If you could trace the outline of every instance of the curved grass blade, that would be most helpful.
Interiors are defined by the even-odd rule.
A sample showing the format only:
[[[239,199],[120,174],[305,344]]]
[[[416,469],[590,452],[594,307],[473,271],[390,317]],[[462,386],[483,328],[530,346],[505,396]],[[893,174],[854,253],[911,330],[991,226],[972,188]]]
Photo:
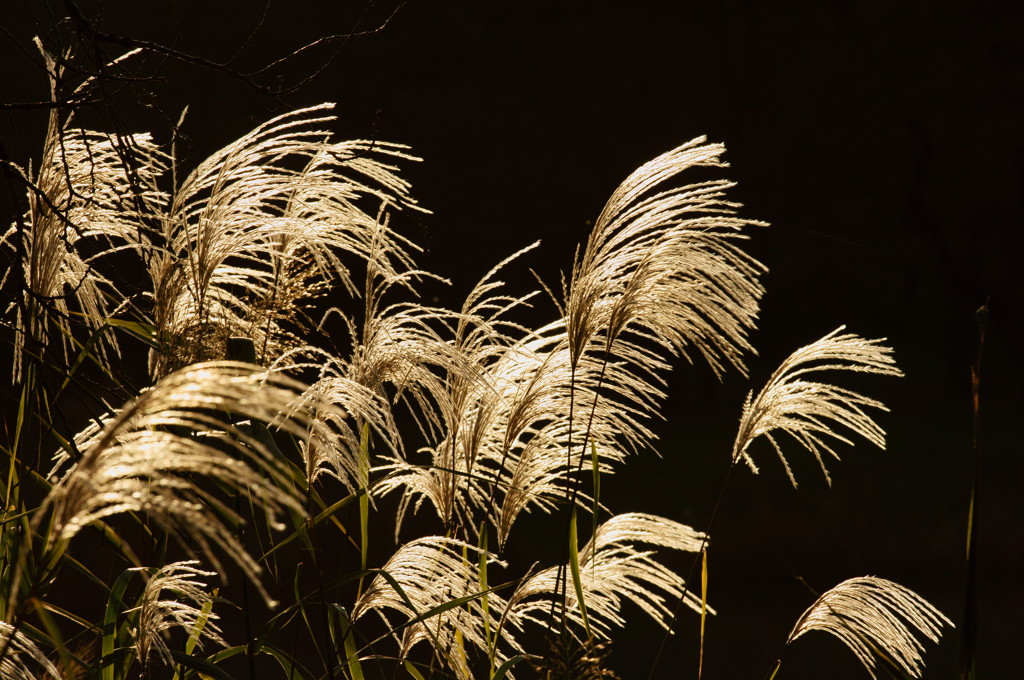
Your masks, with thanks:
[[[488,584],[487,569],[488,559],[486,522],[482,521],[480,527],[480,533],[478,567],[479,576],[478,585],[482,593],[481,604],[483,615],[484,638],[487,644],[489,661],[489,673],[493,670],[493,657],[496,641],[492,641],[491,636],[488,592]]]
[[[502,680],[510,671],[511,667],[523,660],[526,658],[522,655],[516,655],[505,662],[499,667],[491,679],[492,680]]]
[[[360,545],[361,569],[366,571],[367,561],[369,536],[368,529],[369,503],[368,485],[369,465],[369,424],[363,422],[360,445],[360,464],[362,480],[361,484],[363,493],[359,495],[360,528],[361,532]]]
[[[354,636],[354,630],[352,626],[351,621],[345,608],[337,604],[332,604],[341,625],[341,633],[346,660],[349,671],[353,680],[364,680],[358,653],[355,643]]]
[[[112,655],[116,652],[117,632],[117,616],[127,608],[122,600],[128,584],[135,572],[131,570],[125,570],[118,578],[111,589],[109,594],[103,621],[101,648],[102,659],[106,663],[101,668],[101,680],[115,680],[115,661]]]
[[[56,623],[45,602],[38,600],[34,600],[34,610],[45,628],[47,640],[56,650],[60,660],[60,666],[64,668],[72,668],[71,655],[65,643],[64,638],[59,627]]]
[[[185,646],[185,654],[191,656],[198,643],[203,630],[206,624],[209,619],[213,604],[213,599],[205,601],[200,609],[201,613],[199,617],[197,617],[195,625],[189,633],[189,637]],[[217,590],[215,589],[212,594],[217,596]]]
[[[347,532],[344,527],[333,515],[339,510],[345,507],[355,500],[358,496],[363,495],[365,491],[361,491],[349,495],[334,503],[320,512],[314,517],[310,519],[308,523],[310,527],[315,526],[330,518],[341,531],[347,535]],[[265,560],[282,548],[291,543],[302,536],[306,531],[306,527],[301,527],[295,531],[279,541],[265,553],[261,557],[260,561]]]
[[[308,673],[293,659],[277,648],[263,643],[257,653],[265,654],[274,658],[283,670],[285,676],[291,680],[307,680],[309,677]]]
[[[582,619],[588,639],[592,639],[592,634],[589,623],[584,597],[581,577],[580,574],[578,544],[577,539],[577,523],[576,506],[574,505],[571,510],[569,533],[570,568],[577,601],[579,605]]]
[[[407,660],[403,661],[403,665],[407,672],[411,675],[417,680],[425,680],[424,676],[418,671],[412,663]]]
[[[183,666],[197,671],[201,677],[208,678],[215,680],[234,680],[234,678],[218,666],[207,660],[185,654],[177,651],[171,650],[171,655],[174,661]]]

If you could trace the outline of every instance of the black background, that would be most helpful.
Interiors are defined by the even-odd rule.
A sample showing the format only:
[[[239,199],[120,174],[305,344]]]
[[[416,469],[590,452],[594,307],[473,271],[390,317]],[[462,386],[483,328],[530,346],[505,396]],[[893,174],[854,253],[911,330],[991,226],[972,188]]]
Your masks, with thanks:
[[[970,367],[979,349],[975,310],[989,299],[991,307],[982,368],[978,664],[983,677],[1009,676],[1019,667],[1024,539],[1020,429],[1024,298],[1018,275],[1024,180],[1024,9],[1017,2],[613,3],[466,2],[375,4],[307,0],[269,3],[235,2],[83,2],[77,6],[104,31],[157,42],[194,55],[244,71],[261,67],[324,35],[368,32],[330,41],[253,78],[262,85],[288,86],[324,67],[314,78],[277,101],[219,69],[146,55],[140,70],[155,80],[115,93],[120,121],[164,140],[186,104],[186,169],[282,109],[330,101],[338,102],[337,138],[369,138],[408,143],[424,161],[401,168],[428,215],[399,217],[393,224],[426,249],[418,263],[451,279],[452,288],[427,291],[453,305],[496,261],[539,238],[544,244],[520,264],[522,290],[531,285],[529,266],[554,288],[609,193],[637,165],[699,134],[724,143],[744,215],[773,225],[753,233],[749,250],[770,268],[748,381],[734,372],[718,382],[705,365],[680,365],[671,379],[658,455],[645,453],[605,483],[612,510],[654,512],[703,528],[720,490],[743,398],[791,351],[844,324],[859,335],[888,338],[906,375],[855,383],[893,410],[879,418],[890,437],[886,453],[860,443],[831,465],[831,490],[808,455],[790,447],[800,487],[793,491],[769,448],[757,449],[763,473],[736,470],[712,532],[709,598],[719,612],[709,623],[704,677],[757,678],[767,672],[792,623],[813,598],[797,577],[821,591],[848,577],[873,574],[904,583],[959,620],[971,465]],[[67,7],[56,0],[5,0],[0,11],[0,135],[11,159],[24,166],[40,152],[47,113],[11,105],[47,99],[46,81],[30,37],[76,42],[67,24],[54,32]],[[867,677],[850,654],[827,635],[794,644],[779,677]],[[639,611],[627,610],[628,628],[618,638],[611,657],[622,678],[647,677],[663,635]],[[654,672],[654,678],[696,677],[698,617],[685,614]],[[949,631],[939,647],[928,646],[926,678],[954,678],[958,633]],[[543,523],[527,524],[518,540],[544,542]],[[82,112],[102,128],[108,114]],[[100,43],[110,57],[124,50]]]

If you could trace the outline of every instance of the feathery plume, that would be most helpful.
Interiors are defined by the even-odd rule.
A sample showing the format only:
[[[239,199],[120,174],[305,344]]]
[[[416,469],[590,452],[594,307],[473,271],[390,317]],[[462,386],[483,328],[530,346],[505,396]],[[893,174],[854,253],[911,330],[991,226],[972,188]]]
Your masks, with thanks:
[[[787,640],[787,646],[802,635],[813,630],[825,631],[839,638],[857,657],[875,679],[876,657],[886,658],[912,677],[920,677],[923,670],[923,646],[916,636],[921,634],[933,642],[938,642],[943,624],[953,626],[951,621],[926,600],[904,586],[878,577],[866,576],[844,581],[822,595],[797,621]]]
[[[54,665],[32,640],[8,623],[0,621],[0,676],[6,680],[35,680],[39,677],[49,677],[59,680],[62,676]],[[40,668],[44,675],[40,676]]]
[[[457,359],[436,325],[440,324],[444,330],[450,330],[445,323],[452,313],[415,302],[385,304],[385,298],[393,288],[405,288],[415,294],[414,284],[422,278],[431,278],[447,283],[444,279],[421,270],[410,269],[398,271],[390,261],[390,248],[383,238],[373,238],[367,258],[367,268],[364,289],[364,310],[362,324],[358,325],[348,316],[338,311],[349,329],[353,346],[352,358],[347,365],[347,377],[384,397],[388,385],[396,391],[391,401],[405,400],[425,436],[439,427],[438,409],[443,395],[443,382],[439,374],[457,369]],[[376,233],[383,237],[387,228],[383,222],[376,227]]]
[[[143,667],[147,667],[151,654],[155,651],[159,659],[167,666],[174,662],[164,636],[165,632],[176,627],[195,637],[200,649],[204,639],[222,646],[226,644],[216,623],[217,614],[202,609],[212,599],[206,591],[207,584],[201,578],[215,575],[197,567],[198,561],[191,560],[171,563],[160,569],[149,579],[138,607],[130,611],[138,611],[138,627],[132,631],[135,641],[137,656]],[[162,599],[166,592],[176,597]]]
[[[163,217],[163,245],[149,263],[154,287],[155,320],[163,346],[152,369],[157,376],[197,360],[222,358],[225,338],[237,334],[254,340],[260,360],[267,362],[298,342],[281,323],[302,323],[300,301],[315,296],[337,281],[354,294],[350,271],[339,255],[345,253],[368,260],[374,248],[387,254],[378,258],[388,275],[411,264],[410,243],[387,228],[382,216],[387,209],[416,208],[407,185],[383,159],[417,160],[400,145],[359,140],[332,144],[324,127],[335,117],[324,112],[334,106],[329,103],[285,113],[262,125],[201,163],[182,183]]]
[[[299,442],[305,470],[307,486],[312,486],[322,474],[326,474],[338,480],[351,492],[368,485],[362,428],[369,428],[394,456],[400,451],[401,444],[389,405],[380,394],[346,376],[348,367],[335,357],[326,355],[324,363],[320,364],[321,374],[305,392],[301,401],[311,404],[305,408],[316,425],[305,442]],[[321,431],[331,433],[329,440],[320,435]],[[320,408],[319,404],[330,404],[329,408]],[[314,350],[306,348],[307,353]]]
[[[579,553],[580,577],[591,629],[607,638],[611,625],[625,625],[620,612],[622,600],[633,601],[667,630],[672,613],[665,603],[680,600],[698,613],[701,609],[701,599],[687,590],[681,577],[653,559],[653,551],[637,549],[634,544],[649,545],[690,552],[698,552],[705,543],[706,535],[689,527],[661,517],[640,513],[628,513],[613,517],[599,526],[597,533]],[[519,630],[527,620],[547,627],[553,624],[547,620],[551,597],[560,596],[557,567],[550,567],[525,579],[509,599],[505,616],[507,623]],[[565,594],[567,600],[566,615],[582,627],[583,621],[574,591],[570,590]]]
[[[734,246],[743,227],[760,223],[731,216],[736,205],[723,199],[730,182],[714,181],[659,191],[655,187],[694,165],[721,166],[722,145],[704,144],[702,137],[669,152],[637,169],[612,195],[598,220],[583,255],[575,263],[563,318],[535,332],[522,332],[514,342],[510,334],[516,327],[496,331],[496,320],[474,311],[492,290],[488,275],[471,295],[459,319],[459,329],[478,328],[477,342],[454,343],[470,370],[466,377],[448,377],[449,392],[438,399],[447,426],[443,439],[429,448],[433,465],[416,467],[400,460],[386,467],[394,471],[379,487],[382,493],[402,486],[408,491],[402,509],[413,499],[416,509],[428,498],[446,524],[456,518],[468,527],[475,509],[492,516],[502,545],[519,513],[531,508],[550,509],[569,487],[592,446],[598,453],[602,471],[623,458],[625,451],[647,446],[654,436],[642,421],[654,415],[663,396],[661,374],[670,367],[662,351],[683,352],[696,346],[718,373],[723,359],[742,368],[741,352],[750,349],[744,334],[753,325],[762,288],[756,279],[763,267]],[[487,307],[501,311],[524,300],[501,297]]]
[[[826,452],[840,459],[824,437],[829,437],[851,445],[850,439],[834,430],[834,425],[840,425],[863,437],[880,448],[885,448],[885,433],[865,411],[866,407],[888,410],[882,403],[853,391],[829,384],[803,379],[810,373],[828,370],[851,371],[901,377],[902,373],[895,365],[891,349],[881,344],[885,339],[865,340],[854,334],[842,333],[842,326],[819,340],[797,350],[778,367],[756,398],[750,393],[745,402],[732,455],[733,463],[742,458],[755,474],[759,471],[748,451],[750,444],[760,436],[766,437],[776,450],[794,487],[798,484],[774,435],[776,431],[786,432],[816,457],[829,484],[831,480],[822,453]]]
[[[432,465],[426,466],[414,465],[397,458],[378,469],[391,471],[376,489],[382,495],[398,488],[403,491],[396,532],[410,504],[417,509],[428,499],[447,526],[456,521],[466,526],[476,526],[471,519],[471,506],[482,501],[489,480],[476,474],[477,459],[489,448],[500,446],[500,418],[510,409],[505,384],[496,368],[518,336],[530,336],[529,330],[504,318],[510,310],[527,305],[532,294],[520,297],[497,292],[504,284],[495,277],[507,264],[538,245],[534,243],[507,258],[491,269],[469,293],[459,312],[435,312],[436,320],[450,329],[454,338],[441,346],[438,355],[446,358],[443,362],[434,362],[444,379],[430,382],[436,414],[429,424],[441,434],[427,439],[436,442],[420,451],[430,454]]]
[[[655,385],[633,373],[625,362],[600,359],[588,353],[573,369],[569,347],[559,335],[547,338],[542,335],[540,340],[532,340],[509,352],[509,357],[523,365],[506,367],[523,372],[511,384],[517,387],[509,419],[511,434],[501,460],[492,455],[484,459],[504,497],[494,520],[503,544],[515,519],[522,512],[534,507],[547,510],[566,495],[578,470],[591,470],[590,455],[596,454],[601,474],[613,472],[615,464],[623,461],[627,453],[648,445],[654,436],[643,421],[662,393]],[[574,498],[585,507],[591,506],[585,494],[577,493]],[[561,330],[560,323],[549,327]],[[628,344],[620,340],[620,348]]]
[[[707,143],[701,136],[642,165],[615,190],[599,216],[581,258],[574,264],[565,314],[572,366],[576,366],[595,338],[602,335],[605,352],[627,328],[663,348],[686,354],[687,348],[696,347],[717,374],[723,370],[723,360],[743,371],[741,353],[753,350],[744,336],[753,327],[763,289],[757,279],[764,267],[740,250],[734,241],[745,239],[742,228],[763,223],[733,216],[738,204],[725,200],[724,192],[734,184],[719,179],[656,192],[656,187],[692,166],[726,166],[720,158],[725,146]],[[648,364],[642,354],[623,355],[642,368]]]
[[[480,593],[478,559],[464,557],[463,552],[481,554],[478,548],[458,540],[440,537],[424,537],[401,546],[382,569],[390,578],[378,575],[355,604],[351,620],[356,620],[369,611],[376,611],[387,620],[382,610],[393,609],[413,623],[403,627],[400,655],[405,659],[413,645],[423,640],[429,641],[439,659],[451,667],[460,679],[471,678],[462,643],[469,643],[486,652],[488,647],[484,626],[494,631],[498,623],[492,612],[501,609],[504,604],[496,594],[488,594],[489,605],[486,609],[476,595]],[[465,598],[465,602],[425,619],[420,618],[431,611],[460,598]],[[483,553],[489,562],[504,565],[491,553]]]
[[[27,343],[35,343],[37,352],[48,346],[53,329],[58,331],[66,352],[72,336],[72,312],[77,312],[90,331],[98,330],[111,314],[110,300],[123,299],[112,282],[96,270],[97,260],[138,240],[164,198],[155,181],[167,166],[167,159],[148,134],[113,135],[76,127],[72,116],[61,122],[58,106],[51,109],[40,167],[33,177],[16,167],[28,187],[28,211],[21,230],[14,224],[0,239],[0,245],[15,250],[23,259],[13,266],[21,269],[23,287],[21,303],[15,302],[15,357],[12,365],[15,382],[21,377]],[[120,353],[114,336],[107,332],[95,345],[98,360],[109,368],[110,358]],[[56,90],[63,68],[37,42],[50,75],[51,98],[56,102]],[[0,281],[0,286],[13,276],[9,270]]]
[[[189,537],[213,562],[218,571],[223,571],[209,547],[212,542],[230,556],[258,584],[259,567],[238,541],[229,525],[241,521],[201,480],[210,479],[238,494],[245,494],[266,510],[272,519],[285,509],[302,513],[286,464],[232,422],[256,418],[303,440],[312,431],[326,441],[333,441],[333,434],[295,406],[304,386],[289,378],[238,362],[212,362],[194,365],[165,377],[102,425],[90,427],[75,442],[84,453],[57,481],[43,504],[53,510],[47,547],[58,553],[85,526],[122,512],[143,512],[168,532]],[[317,407],[328,411],[334,407],[320,402]],[[35,521],[37,527],[45,513],[39,512]]]
[[[381,495],[397,488],[403,489],[402,512],[411,504],[416,510],[427,499],[446,523],[456,520],[465,527],[476,527],[475,512],[482,511],[498,529],[499,545],[504,545],[516,517],[532,508],[550,512],[564,496],[567,481],[578,467],[579,457],[590,453],[577,443],[582,438],[578,430],[571,465],[567,465],[566,449],[569,438],[570,388],[573,382],[559,322],[509,346],[489,346],[490,361],[477,363],[469,377],[455,378],[449,373],[445,418],[447,433],[439,443],[424,450],[431,455],[432,465],[424,466],[398,461],[379,467],[392,473],[376,487]],[[610,400],[598,402],[589,442],[597,449],[601,471],[611,472],[610,464],[622,459],[620,433],[634,431],[633,424],[622,425],[631,414]],[[586,360],[576,375],[577,404],[590,407],[595,376],[590,373],[593,363]],[[583,494],[576,500],[583,505],[590,500]]]

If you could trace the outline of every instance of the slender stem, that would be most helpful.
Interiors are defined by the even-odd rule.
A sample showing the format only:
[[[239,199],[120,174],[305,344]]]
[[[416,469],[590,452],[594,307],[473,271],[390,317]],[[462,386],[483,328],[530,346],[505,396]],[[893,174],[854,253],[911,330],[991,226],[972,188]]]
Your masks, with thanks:
[[[563,551],[556,578],[556,595],[561,590],[562,598],[562,627],[564,633],[565,623],[565,613],[567,602],[566,553],[570,531],[571,511],[578,499],[582,482],[578,480],[572,486],[572,491],[569,496],[567,506],[570,517],[567,521],[562,546]],[[582,468],[586,444],[591,434],[597,405],[606,375],[611,348],[614,343],[614,337],[606,342],[605,352],[595,389],[587,424],[581,442],[581,453],[574,474],[578,475]],[[570,408],[568,428],[567,459],[566,469],[567,475],[566,482],[568,486],[574,477],[569,473],[572,468],[572,435],[574,419],[576,379],[576,364],[571,366],[570,391]],[[553,601],[551,614],[553,617]]]
[[[322,577],[322,573],[317,556],[317,552],[312,533],[316,529],[307,518],[307,529],[309,530],[310,552],[317,580],[317,589],[320,596],[320,608],[323,615],[323,622],[326,640],[329,644],[332,639],[327,598]],[[330,649],[323,656],[325,667],[329,680],[334,680],[334,658],[336,654],[336,649]]]
[[[972,424],[971,458],[972,470],[972,482],[968,510],[965,568],[963,592],[963,603],[960,627],[960,641],[958,657],[959,675],[962,680],[968,680],[975,677],[977,622],[977,516],[980,467],[980,453],[979,449],[980,423],[981,367],[989,307],[987,302],[977,310],[979,329],[978,351],[974,364],[971,368]]]
[[[733,471],[736,466],[738,459],[733,459],[728,468],[704,532],[704,536],[687,573],[684,583],[684,589],[674,607],[671,618],[668,623],[657,652],[654,656],[649,674],[648,680],[652,679],[663,652],[669,636],[687,592],[687,587],[707,545],[709,535],[722,502]]]

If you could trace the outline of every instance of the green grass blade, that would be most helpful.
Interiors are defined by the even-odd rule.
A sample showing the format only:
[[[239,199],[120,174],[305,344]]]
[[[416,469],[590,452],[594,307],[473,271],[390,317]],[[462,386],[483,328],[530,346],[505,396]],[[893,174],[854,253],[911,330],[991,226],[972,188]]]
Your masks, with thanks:
[[[526,658],[522,655],[516,655],[505,662],[498,668],[493,677],[492,680],[502,680],[513,666]]]
[[[358,653],[355,643],[353,628],[347,612],[344,608],[334,603],[333,607],[338,616],[341,626],[341,634],[348,668],[353,680],[364,680]]]
[[[589,640],[593,637],[590,629],[588,616],[584,599],[583,590],[580,572],[577,537],[577,522],[576,507],[572,506],[569,531],[569,541],[570,567],[575,591],[585,629]]]
[[[32,380],[31,371],[23,385],[18,405],[13,442],[11,448],[10,463],[6,486],[4,507],[9,508],[17,504],[19,496],[15,494],[19,483],[18,463],[21,436],[24,425],[25,414],[27,409],[26,405]]]
[[[213,605],[213,600],[209,600],[203,603],[200,616],[196,618],[196,623],[189,632],[189,637],[185,646],[185,654],[189,656],[193,654],[194,650],[197,645],[203,630],[209,618]],[[212,595],[216,596],[217,592],[215,589]]]
[[[46,611],[59,616],[72,622],[84,630],[96,631],[96,627],[94,622],[48,601],[37,601],[38,607],[46,610]]]
[[[34,609],[36,614],[42,623],[46,631],[47,641],[57,652],[60,658],[61,664],[64,668],[72,668],[71,655],[64,642],[63,636],[58,625],[51,614],[49,609],[44,602],[38,600],[34,600]]]
[[[432,608],[399,625],[395,626],[389,630],[387,636],[394,636],[403,629],[444,613],[454,608],[462,606],[481,597],[484,593],[479,592],[457,598]],[[381,569],[363,572],[364,575],[373,574],[379,575],[387,581],[411,611],[416,612],[416,608],[412,601],[396,579],[389,573]],[[425,630],[431,638],[431,642],[435,648],[439,648],[439,642],[430,627],[426,625]],[[491,587],[488,592],[497,591],[499,587]]]
[[[101,669],[101,680],[115,680],[115,663],[112,656],[117,648],[117,616],[127,608],[123,601],[124,594],[131,579],[135,572],[127,569],[118,577],[110,591],[103,621],[101,644],[101,654],[106,663]]]
[[[487,525],[482,520],[480,528],[480,533],[478,567],[478,585],[482,593],[481,602],[484,630],[484,638],[488,647],[489,673],[493,671],[494,654],[496,643],[492,643],[490,625],[490,618],[488,594],[488,582],[487,569],[488,565],[487,536]]]
[[[174,661],[184,667],[195,670],[203,677],[211,678],[214,680],[234,680],[232,676],[216,665],[207,660],[185,654],[177,651],[171,650],[171,655]]]
[[[403,661],[404,667],[410,675],[417,680],[425,680],[424,676],[418,671],[412,663],[407,660]]]
[[[305,680],[309,677],[308,672],[304,672],[304,669],[300,669],[299,664],[285,654],[280,650],[270,645],[265,644],[260,647],[259,653],[273,657],[281,667],[284,672],[285,677],[291,680]]]
[[[104,333],[110,327],[104,323],[94,330],[84,344],[78,342],[73,336],[69,336],[73,343],[80,348],[70,367],[65,372],[64,378],[50,402],[54,405],[70,383],[86,359],[90,360],[105,373],[107,372],[102,363],[92,352],[93,348],[98,344]]]
[[[156,331],[153,325],[140,322],[113,318],[109,318],[105,320],[105,325],[116,328],[122,328],[134,337],[140,340],[152,348],[159,349],[159,344],[156,339]]]
[[[351,494],[334,503],[309,520],[309,527],[315,526],[328,519],[335,523],[341,531],[347,534],[344,527],[334,516],[337,511],[345,507],[357,499],[358,497],[367,495],[362,491],[355,494]],[[279,550],[302,536],[307,529],[307,526],[302,526],[288,536],[280,540],[261,557],[260,561],[265,560]]]
[[[207,659],[207,661],[215,664],[238,655],[241,654],[245,654],[247,650],[247,645],[236,645],[219,651],[211,655]]]
[[[295,572],[295,576],[293,580],[293,592],[296,604],[303,622],[312,642],[317,655],[326,667],[326,657],[321,647],[321,643],[319,638],[315,632],[308,613],[304,598],[301,593],[301,586],[300,582],[302,562]]]

